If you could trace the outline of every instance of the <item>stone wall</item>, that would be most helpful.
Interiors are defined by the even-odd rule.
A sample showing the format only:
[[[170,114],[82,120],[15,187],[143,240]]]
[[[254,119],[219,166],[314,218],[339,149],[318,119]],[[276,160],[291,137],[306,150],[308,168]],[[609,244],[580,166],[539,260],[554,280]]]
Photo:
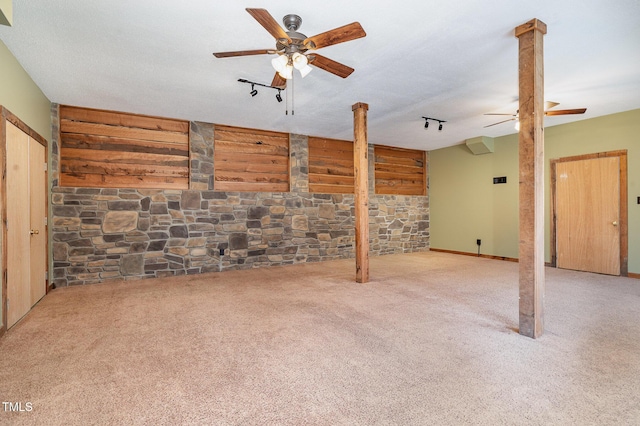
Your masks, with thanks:
[[[52,282],[56,286],[96,283],[111,279],[138,279],[312,262],[354,257],[355,234],[353,218],[354,198],[352,194],[320,194],[308,192],[308,155],[307,136],[290,135],[291,193],[237,192],[213,191],[213,124],[192,122],[190,136],[190,190],[160,190],[97,188],[74,188],[57,186],[57,159],[53,158],[51,242],[53,262]],[[423,251],[429,248],[429,197],[374,195],[370,184],[370,255]],[[54,132],[52,147],[53,157],[59,156],[58,138]],[[54,124],[57,117],[53,108]]]

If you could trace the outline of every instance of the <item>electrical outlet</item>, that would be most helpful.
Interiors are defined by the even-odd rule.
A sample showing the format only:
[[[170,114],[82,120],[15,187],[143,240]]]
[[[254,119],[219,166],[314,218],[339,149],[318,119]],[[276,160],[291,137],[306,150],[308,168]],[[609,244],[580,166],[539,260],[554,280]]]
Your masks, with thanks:
[[[479,247],[481,244],[481,239],[477,239],[476,242],[476,243]]]
[[[225,251],[224,247],[223,249],[222,247],[220,250],[220,255],[223,256]]]

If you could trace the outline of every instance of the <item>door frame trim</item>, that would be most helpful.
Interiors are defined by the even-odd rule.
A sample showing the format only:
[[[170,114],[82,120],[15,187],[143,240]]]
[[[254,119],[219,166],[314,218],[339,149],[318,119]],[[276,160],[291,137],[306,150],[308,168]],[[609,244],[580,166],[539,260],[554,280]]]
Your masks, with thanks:
[[[45,161],[48,161],[48,141],[43,137],[3,106],[0,104],[0,176],[1,178],[0,187],[2,195],[0,199],[0,216],[2,219],[1,233],[2,237],[2,243],[0,264],[2,277],[2,317],[0,327],[0,337],[6,332],[7,328],[7,255],[8,245],[7,240],[6,213],[7,195],[6,180],[7,167],[6,156],[6,121],[14,125],[29,136],[29,137],[45,147]],[[47,211],[49,205],[48,172],[46,173],[47,178],[45,196],[45,200]],[[49,243],[47,237],[46,256],[46,264],[49,265]],[[47,236],[48,234],[48,225],[47,227]]]
[[[559,158],[550,160],[551,213],[550,230],[550,249],[551,261],[550,266],[557,267],[557,245],[556,222],[556,165],[559,163],[601,158],[610,157],[619,157],[620,161],[619,179],[620,187],[620,216],[619,220],[620,238],[620,276],[628,276],[628,184],[627,161],[627,150],[612,151],[588,154]]]

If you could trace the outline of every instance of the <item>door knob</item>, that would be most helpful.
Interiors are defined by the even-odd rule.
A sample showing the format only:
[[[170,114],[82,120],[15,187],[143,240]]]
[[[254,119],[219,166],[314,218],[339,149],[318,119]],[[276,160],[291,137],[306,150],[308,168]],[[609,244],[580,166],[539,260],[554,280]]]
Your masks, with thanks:
[[[38,234],[39,234],[39,230],[31,230],[30,233],[31,235]]]
[[[617,226],[618,224],[618,222],[617,221],[613,221],[612,224],[613,226]]]

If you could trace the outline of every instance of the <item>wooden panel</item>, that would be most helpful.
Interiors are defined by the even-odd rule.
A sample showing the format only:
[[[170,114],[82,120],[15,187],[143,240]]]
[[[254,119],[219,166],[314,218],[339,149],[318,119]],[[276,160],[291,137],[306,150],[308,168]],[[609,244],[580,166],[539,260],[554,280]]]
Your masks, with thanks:
[[[181,189],[188,188],[188,178],[154,177],[156,176],[122,176],[94,174],[76,174],[60,173],[60,185],[74,187],[106,187],[129,188],[137,189],[137,188],[160,189]]]
[[[335,185],[319,184],[315,184],[309,183],[309,191],[313,193],[335,193],[354,194],[354,185]]]
[[[116,126],[165,131],[169,132],[188,133],[189,129],[189,123],[185,121],[125,113],[92,109],[67,106],[63,106],[60,110],[60,118],[64,120],[69,120],[93,123],[101,123]]]
[[[188,143],[188,134],[183,133],[169,132],[154,130],[130,128],[131,127],[118,127],[110,125],[90,123],[77,122],[66,120],[61,120],[60,125],[61,132],[65,133],[69,133],[106,136],[112,137],[129,139],[172,143],[182,145]]]
[[[214,157],[214,189],[221,191],[289,192],[289,137],[287,133],[272,132],[261,130],[216,125],[214,131],[215,142]]]
[[[309,151],[309,190],[312,192],[335,193],[354,193],[354,145],[352,141],[340,140],[315,137],[308,137]]]
[[[221,191],[256,192],[289,192],[289,183],[280,183],[248,182],[226,181],[216,182],[216,190]]]
[[[614,275],[620,275],[620,184],[619,180],[620,164],[620,157],[606,157],[602,158],[556,163],[556,198],[557,258],[557,267]]]
[[[73,186],[172,189],[188,189],[189,165],[189,123],[185,121],[116,112],[65,106],[60,106],[60,158],[60,186]]]
[[[7,297],[8,301],[7,318],[7,327],[11,327],[30,310],[31,304],[29,256],[30,256],[29,173],[29,136],[12,124],[7,122],[6,129],[6,150],[7,172],[6,182],[7,192],[6,196],[7,204],[6,222],[7,232],[7,245],[9,249],[7,255]]]
[[[30,307],[36,303],[45,295],[46,289],[47,254],[47,229],[46,225],[47,207],[47,180],[45,168],[46,162],[46,148],[31,138],[29,144],[29,164],[30,221],[31,234],[30,239],[30,254],[29,258],[30,268]]]
[[[153,154],[172,155],[188,157],[189,153],[188,145],[178,145],[171,143],[160,143],[156,141],[149,141],[135,140],[93,135],[61,134],[61,146],[63,150],[68,149],[88,149],[121,152],[133,152]]]
[[[424,151],[405,149],[376,145],[374,148],[375,172],[375,192],[379,194],[402,195],[426,195],[426,157]]]

